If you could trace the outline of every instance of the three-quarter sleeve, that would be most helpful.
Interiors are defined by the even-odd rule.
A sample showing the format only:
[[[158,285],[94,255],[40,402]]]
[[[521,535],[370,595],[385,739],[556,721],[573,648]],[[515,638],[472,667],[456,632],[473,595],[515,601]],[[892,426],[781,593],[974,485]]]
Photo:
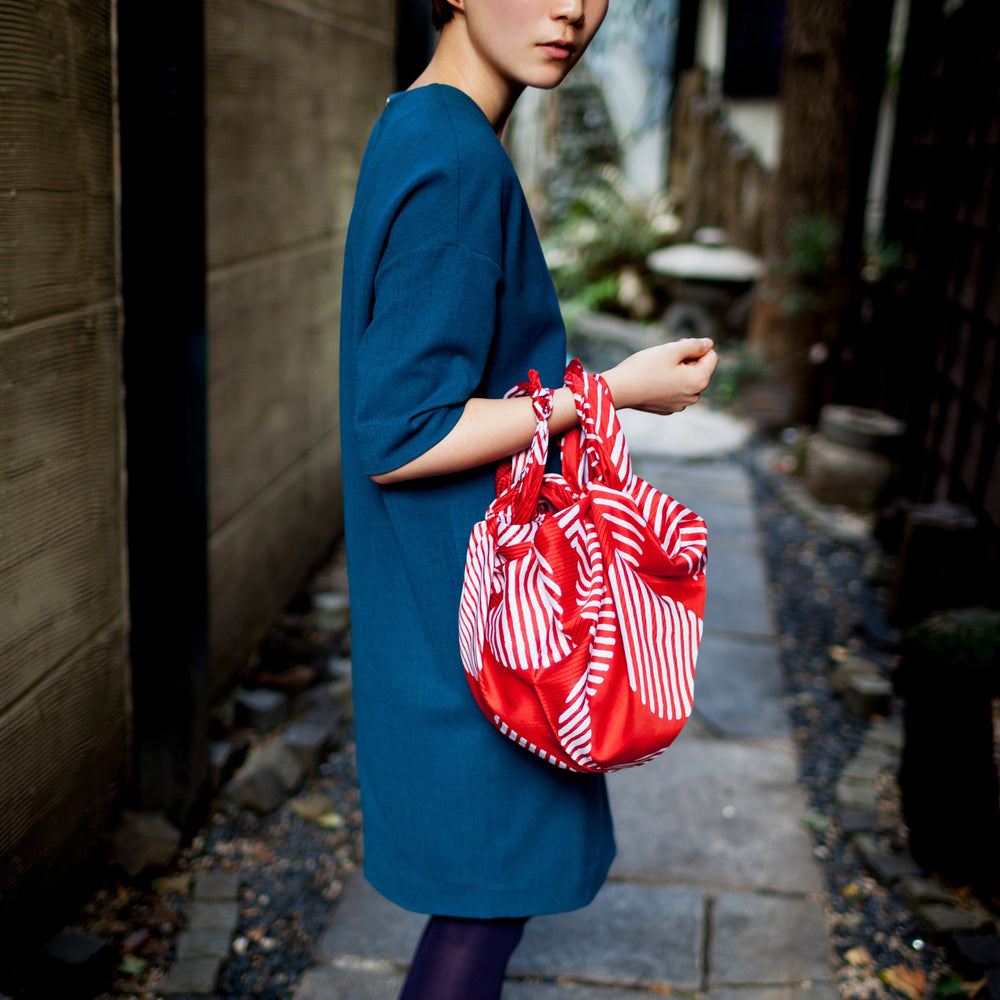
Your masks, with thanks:
[[[493,260],[464,247],[446,244],[416,248],[384,261],[377,274],[372,318],[358,344],[356,359],[356,394],[355,425],[363,470],[369,475],[391,471],[420,456],[449,433],[458,420],[468,399],[478,393],[487,366],[495,327],[497,298],[502,282],[502,271]]]

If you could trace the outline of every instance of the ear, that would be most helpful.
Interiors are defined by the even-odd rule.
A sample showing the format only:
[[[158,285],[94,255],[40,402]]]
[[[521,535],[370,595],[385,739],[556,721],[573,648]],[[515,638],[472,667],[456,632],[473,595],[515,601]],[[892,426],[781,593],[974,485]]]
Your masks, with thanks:
[[[448,0],[449,5],[456,11],[460,12],[464,14],[466,9],[465,0]]]

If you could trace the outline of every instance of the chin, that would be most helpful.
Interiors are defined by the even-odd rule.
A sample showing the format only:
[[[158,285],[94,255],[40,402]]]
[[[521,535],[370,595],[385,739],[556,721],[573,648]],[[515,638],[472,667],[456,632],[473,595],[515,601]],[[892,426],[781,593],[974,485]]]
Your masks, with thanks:
[[[559,68],[558,71],[542,74],[538,74],[538,78],[528,81],[528,86],[532,87],[536,89],[547,90],[555,89],[564,81],[573,66],[566,68]]]

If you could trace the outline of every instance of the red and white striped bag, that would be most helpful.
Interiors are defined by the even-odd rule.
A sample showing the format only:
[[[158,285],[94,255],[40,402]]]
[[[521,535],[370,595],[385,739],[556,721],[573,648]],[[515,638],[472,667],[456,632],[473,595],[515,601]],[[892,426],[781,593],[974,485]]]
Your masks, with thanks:
[[[664,750],[676,737],[691,713],[695,666],[703,625],[707,531],[702,518],[633,474],[625,439],[606,383],[572,360],[564,381],[574,394],[581,427],[565,435],[561,446],[562,474],[546,473],[552,393],[541,386],[536,371],[507,395],[532,395],[537,430],[529,447],[498,467],[497,496],[470,535],[459,620],[461,656],[469,684],[483,712],[502,733],[550,763],[569,770],[604,772],[644,763]]]

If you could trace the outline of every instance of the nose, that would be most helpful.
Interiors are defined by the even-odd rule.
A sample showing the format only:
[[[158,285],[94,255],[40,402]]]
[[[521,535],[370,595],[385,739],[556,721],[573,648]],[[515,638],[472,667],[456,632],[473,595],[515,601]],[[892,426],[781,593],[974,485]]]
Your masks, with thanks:
[[[584,8],[585,4],[584,0],[554,0],[552,8],[552,15],[555,19],[564,20],[572,24],[577,25],[582,23],[584,19]]]

